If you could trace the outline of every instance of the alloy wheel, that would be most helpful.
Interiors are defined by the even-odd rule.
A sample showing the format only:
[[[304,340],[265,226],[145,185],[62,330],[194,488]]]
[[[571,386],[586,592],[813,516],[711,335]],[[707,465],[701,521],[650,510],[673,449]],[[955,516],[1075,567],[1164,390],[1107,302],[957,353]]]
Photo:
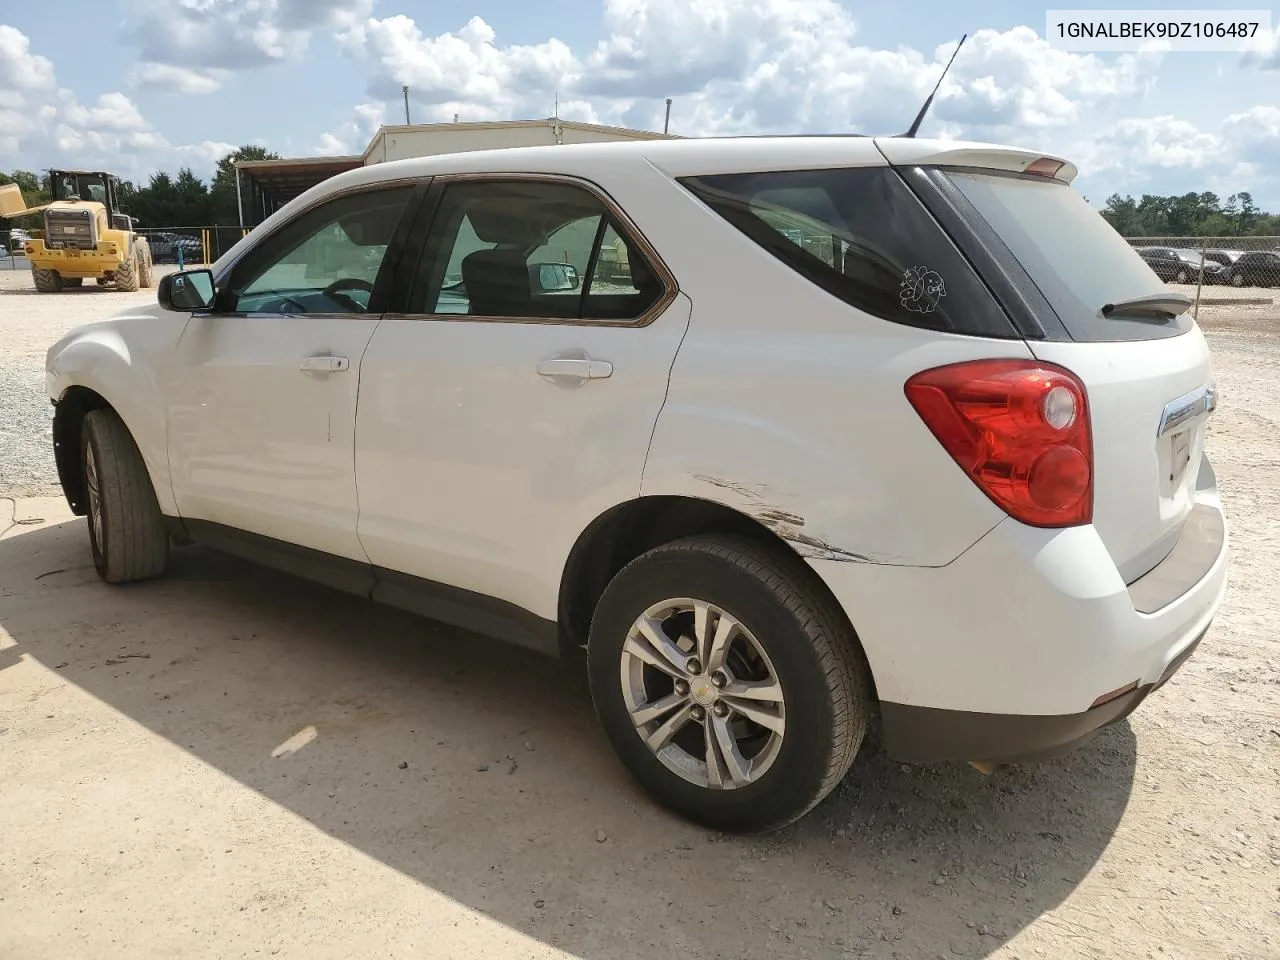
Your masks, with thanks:
[[[95,456],[92,444],[87,444],[85,455],[85,474],[88,499],[89,522],[91,526],[94,542],[100,551],[103,547],[103,524],[99,480]]]
[[[786,732],[785,697],[775,669],[759,640],[732,614],[706,601],[680,597],[653,605],[633,623],[622,649],[620,676],[625,703],[638,733],[661,763],[689,783],[712,790],[739,789],[760,780],[777,758]]]

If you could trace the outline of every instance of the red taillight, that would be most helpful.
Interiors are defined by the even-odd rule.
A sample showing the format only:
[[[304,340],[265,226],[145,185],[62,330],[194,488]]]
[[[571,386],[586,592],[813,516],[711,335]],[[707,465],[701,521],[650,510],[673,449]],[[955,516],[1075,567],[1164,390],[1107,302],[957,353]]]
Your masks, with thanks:
[[[1090,424],[1085,387],[1072,373],[1060,367],[1031,360],[991,359],[953,364],[921,372],[908,380],[905,387],[907,398],[939,442],[987,496],[1016,520],[1039,527],[1062,527],[1086,524],[1092,520],[1092,453]]]

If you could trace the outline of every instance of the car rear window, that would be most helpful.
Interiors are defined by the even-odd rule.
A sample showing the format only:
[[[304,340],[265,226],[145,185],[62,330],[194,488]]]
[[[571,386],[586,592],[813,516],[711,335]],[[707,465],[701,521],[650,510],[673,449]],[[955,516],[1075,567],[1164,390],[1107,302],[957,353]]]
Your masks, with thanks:
[[[1079,341],[1137,340],[1173,336],[1191,328],[1190,313],[1166,320],[1104,317],[1100,311],[1103,305],[1164,292],[1166,287],[1140,254],[1103,219],[1074,188],[1059,181],[987,172],[949,171],[947,176],[989,224],[1056,313],[1072,339]],[[1162,249],[1155,256],[1182,256]]]
[[[1009,318],[940,225],[891,167],[737,173],[681,179],[682,185],[757,244],[818,287],[859,310],[896,323],[956,333],[1005,338],[1018,336]]]

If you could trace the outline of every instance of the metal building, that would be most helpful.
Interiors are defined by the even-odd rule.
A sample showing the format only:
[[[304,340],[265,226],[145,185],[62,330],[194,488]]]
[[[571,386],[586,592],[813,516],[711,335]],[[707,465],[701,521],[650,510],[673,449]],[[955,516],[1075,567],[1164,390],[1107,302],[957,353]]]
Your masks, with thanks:
[[[241,226],[252,227],[312,186],[336,174],[364,165],[414,157],[478,150],[526,146],[647,139],[675,139],[673,135],[550,118],[541,120],[486,122],[466,122],[381,126],[362,155],[236,162]]]

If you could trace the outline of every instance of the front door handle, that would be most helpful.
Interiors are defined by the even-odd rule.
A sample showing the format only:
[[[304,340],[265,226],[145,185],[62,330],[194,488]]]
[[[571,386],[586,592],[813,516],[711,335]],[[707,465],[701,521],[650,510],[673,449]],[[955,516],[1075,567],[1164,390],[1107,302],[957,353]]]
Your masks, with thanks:
[[[315,356],[304,358],[299,365],[299,369],[304,372],[315,373],[331,373],[344,371],[349,368],[349,359],[345,357],[324,355],[326,356]]]
[[[548,377],[568,377],[580,379],[600,379],[610,377],[613,371],[613,365],[608,361],[584,358],[561,358],[542,359],[537,366],[538,375]]]

